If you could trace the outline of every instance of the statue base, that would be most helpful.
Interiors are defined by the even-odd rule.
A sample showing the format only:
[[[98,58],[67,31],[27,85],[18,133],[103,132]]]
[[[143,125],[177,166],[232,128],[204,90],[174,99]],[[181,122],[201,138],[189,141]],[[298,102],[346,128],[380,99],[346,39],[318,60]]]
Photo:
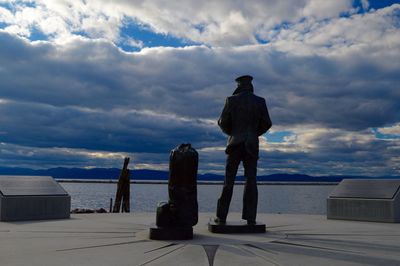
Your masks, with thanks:
[[[266,231],[266,224],[257,222],[256,224],[252,225],[248,225],[247,222],[228,222],[228,220],[225,224],[217,223],[214,221],[210,220],[208,224],[208,230],[213,233],[227,234],[236,233],[240,233],[244,234],[251,233],[265,233]]]
[[[188,240],[193,239],[193,228],[191,227],[162,227],[154,226],[150,228],[150,231],[149,238],[153,240]]]

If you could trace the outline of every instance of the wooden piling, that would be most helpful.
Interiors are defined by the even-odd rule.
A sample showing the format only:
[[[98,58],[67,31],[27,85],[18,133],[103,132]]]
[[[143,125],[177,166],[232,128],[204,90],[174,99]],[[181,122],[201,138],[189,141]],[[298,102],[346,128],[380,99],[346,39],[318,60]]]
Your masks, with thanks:
[[[121,204],[122,206],[122,212],[130,212],[130,171],[128,168],[128,166],[130,158],[126,157],[124,160],[124,164],[120,174],[118,182],[116,195],[113,210],[114,213],[119,213],[121,209]]]

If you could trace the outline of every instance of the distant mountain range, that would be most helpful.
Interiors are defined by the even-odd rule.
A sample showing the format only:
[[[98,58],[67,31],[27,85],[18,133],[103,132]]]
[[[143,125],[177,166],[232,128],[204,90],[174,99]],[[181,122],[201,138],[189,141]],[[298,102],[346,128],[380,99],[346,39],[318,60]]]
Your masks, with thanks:
[[[81,168],[64,168],[62,167],[38,170],[26,168],[22,168],[0,167],[0,175],[21,175],[44,176],[51,176],[58,179],[118,179],[121,170],[117,168],[93,168],[89,169]],[[400,176],[381,176],[377,177],[355,176],[346,176],[342,175],[334,176],[312,176],[300,174],[274,174],[270,175],[257,176],[258,181],[273,182],[339,182],[345,178],[377,178],[400,179]],[[168,180],[168,171],[148,170],[144,169],[142,170],[131,170],[131,180]],[[208,173],[206,174],[198,174],[198,181],[222,181],[224,176]],[[244,176],[238,176],[236,180],[239,181],[244,181]]]

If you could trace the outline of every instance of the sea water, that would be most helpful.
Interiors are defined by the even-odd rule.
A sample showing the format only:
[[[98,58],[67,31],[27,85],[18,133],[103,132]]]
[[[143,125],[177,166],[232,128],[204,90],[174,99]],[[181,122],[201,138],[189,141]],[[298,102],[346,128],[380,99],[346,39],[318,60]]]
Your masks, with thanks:
[[[335,187],[335,185],[258,185],[258,212],[263,213],[282,213],[305,214],[326,214],[326,199],[330,193]],[[87,208],[94,209],[103,208],[109,211],[110,198],[115,199],[117,184],[113,183],[60,183],[71,196],[71,208]],[[158,202],[164,201],[168,201],[168,188],[167,184],[131,184],[131,212],[154,212]],[[209,184],[205,185],[198,185],[198,203],[200,212],[215,212],[217,201],[222,189],[222,184]],[[235,185],[233,196],[230,207],[230,212],[241,212],[244,185]]]

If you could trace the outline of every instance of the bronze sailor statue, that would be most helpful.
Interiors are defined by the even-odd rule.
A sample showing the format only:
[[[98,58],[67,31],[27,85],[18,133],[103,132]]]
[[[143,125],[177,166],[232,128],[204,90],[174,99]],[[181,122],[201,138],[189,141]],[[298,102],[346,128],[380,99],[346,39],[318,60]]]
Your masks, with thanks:
[[[217,210],[215,222],[219,224],[225,224],[232,196],[234,183],[240,162],[243,162],[245,181],[245,185],[243,199],[242,219],[247,220],[247,225],[252,225],[256,224],[257,205],[258,195],[256,179],[257,171],[257,163],[259,156],[259,142],[258,137],[265,133],[271,128],[272,124],[268,111],[265,99],[255,95],[252,83],[253,77],[247,75],[236,78],[237,87],[232,96],[227,98],[221,115],[217,123],[224,133],[228,135],[228,143],[225,152],[227,156],[223,190],[217,204]]]

